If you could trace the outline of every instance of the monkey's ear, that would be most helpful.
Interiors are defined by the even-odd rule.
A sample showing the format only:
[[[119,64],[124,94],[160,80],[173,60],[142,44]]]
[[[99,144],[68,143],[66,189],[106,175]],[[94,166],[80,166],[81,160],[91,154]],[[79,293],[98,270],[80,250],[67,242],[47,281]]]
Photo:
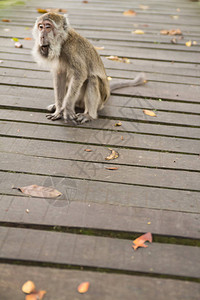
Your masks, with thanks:
[[[64,25],[63,23],[64,30],[67,30],[70,25],[69,21],[68,16],[67,14],[64,14]]]

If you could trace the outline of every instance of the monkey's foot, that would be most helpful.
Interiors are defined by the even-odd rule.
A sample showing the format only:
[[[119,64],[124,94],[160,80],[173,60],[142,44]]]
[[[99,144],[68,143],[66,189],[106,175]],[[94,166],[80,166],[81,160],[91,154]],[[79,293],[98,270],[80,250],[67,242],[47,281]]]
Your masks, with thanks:
[[[61,119],[62,117],[62,113],[58,112],[57,114],[56,112],[52,114],[48,114],[46,115],[47,119],[51,119],[52,121]]]
[[[52,105],[47,106],[47,108],[46,108],[49,112],[54,113],[56,110],[56,105],[54,104],[50,104]]]
[[[81,124],[85,124],[84,123],[92,121],[93,119],[89,114],[79,113],[76,115],[76,122]]]

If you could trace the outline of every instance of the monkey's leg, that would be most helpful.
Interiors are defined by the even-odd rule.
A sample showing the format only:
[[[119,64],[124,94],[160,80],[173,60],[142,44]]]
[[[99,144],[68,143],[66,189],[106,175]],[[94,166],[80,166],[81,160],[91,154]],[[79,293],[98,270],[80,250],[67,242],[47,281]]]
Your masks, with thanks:
[[[63,101],[63,105],[62,106],[61,111],[63,114],[64,119],[67,123],[68,120],[76,120],[75,105],[79,97],[80,93],[83,83],[82,83],[74,78],[72,78],[69,84],[68,88],[67,93]]]
[[[101,102],[101,97],[99,89],[99,85],[98,78],[94,77],[90,77],[88,83],[85,93],[84,98],[85,105],[85,109],[84,113],[81,113],[77,114],[77,119],[76,121],[82,124],[88,122],[92,120],[97,119],[97,112]]]
[[[46,115],[48,119],[55,120],[57,120],[61,118],[62,117],[62,113],[61,110],[62,104],[66,91],[66,73],[54,72],[53,75],[54,88],[55,100],[55,109],[54,113]],[[54,106],[50,104],[49,108],[53,110]]]

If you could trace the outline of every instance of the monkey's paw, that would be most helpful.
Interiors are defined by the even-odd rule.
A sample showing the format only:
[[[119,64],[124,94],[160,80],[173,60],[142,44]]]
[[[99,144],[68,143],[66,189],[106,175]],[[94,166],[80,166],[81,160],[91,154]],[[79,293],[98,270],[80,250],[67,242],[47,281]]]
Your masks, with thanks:
[[[79,113],[76,115],[77,119],[76,117],[76,122],[82,124],[92,121],[93,119],[89,114]]]
[[[62,113],[58,112],[56,114],[56,112],[52,114],[48,114],[46,115],[47,119],[51,119],[52,121],[61,119],[62,117]]]

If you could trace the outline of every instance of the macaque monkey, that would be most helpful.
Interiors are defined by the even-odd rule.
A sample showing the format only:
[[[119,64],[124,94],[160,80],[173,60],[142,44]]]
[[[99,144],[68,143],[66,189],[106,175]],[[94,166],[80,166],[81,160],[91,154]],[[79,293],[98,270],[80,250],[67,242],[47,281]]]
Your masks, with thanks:
[[[55,96],[55,104],[51,105],[47,108],[52,113],[47,115],[47,119],[56,120],[63,117],[65,121],[72,120],[77,123],[83,123],[97,118],[97,112],[103,108],[110,95],[110,92],[116,89],[129,86],[135,86],[144,83],[145,78],[143,73],[133,80],[123,81],[120,83],[109,84],[103,63],[99,55],[91,43],[85,38],[78,34],[75,30],[70,27],[67,17],[56,13],[46,13],[38,18],[33,29],[33,36],[35,40],[35,44],[32,52],[35,59],[39,64],[49,67],[53,75],[54,90]],[[83,113],[76,114],[75,110],[75,106],[85,109]]]

